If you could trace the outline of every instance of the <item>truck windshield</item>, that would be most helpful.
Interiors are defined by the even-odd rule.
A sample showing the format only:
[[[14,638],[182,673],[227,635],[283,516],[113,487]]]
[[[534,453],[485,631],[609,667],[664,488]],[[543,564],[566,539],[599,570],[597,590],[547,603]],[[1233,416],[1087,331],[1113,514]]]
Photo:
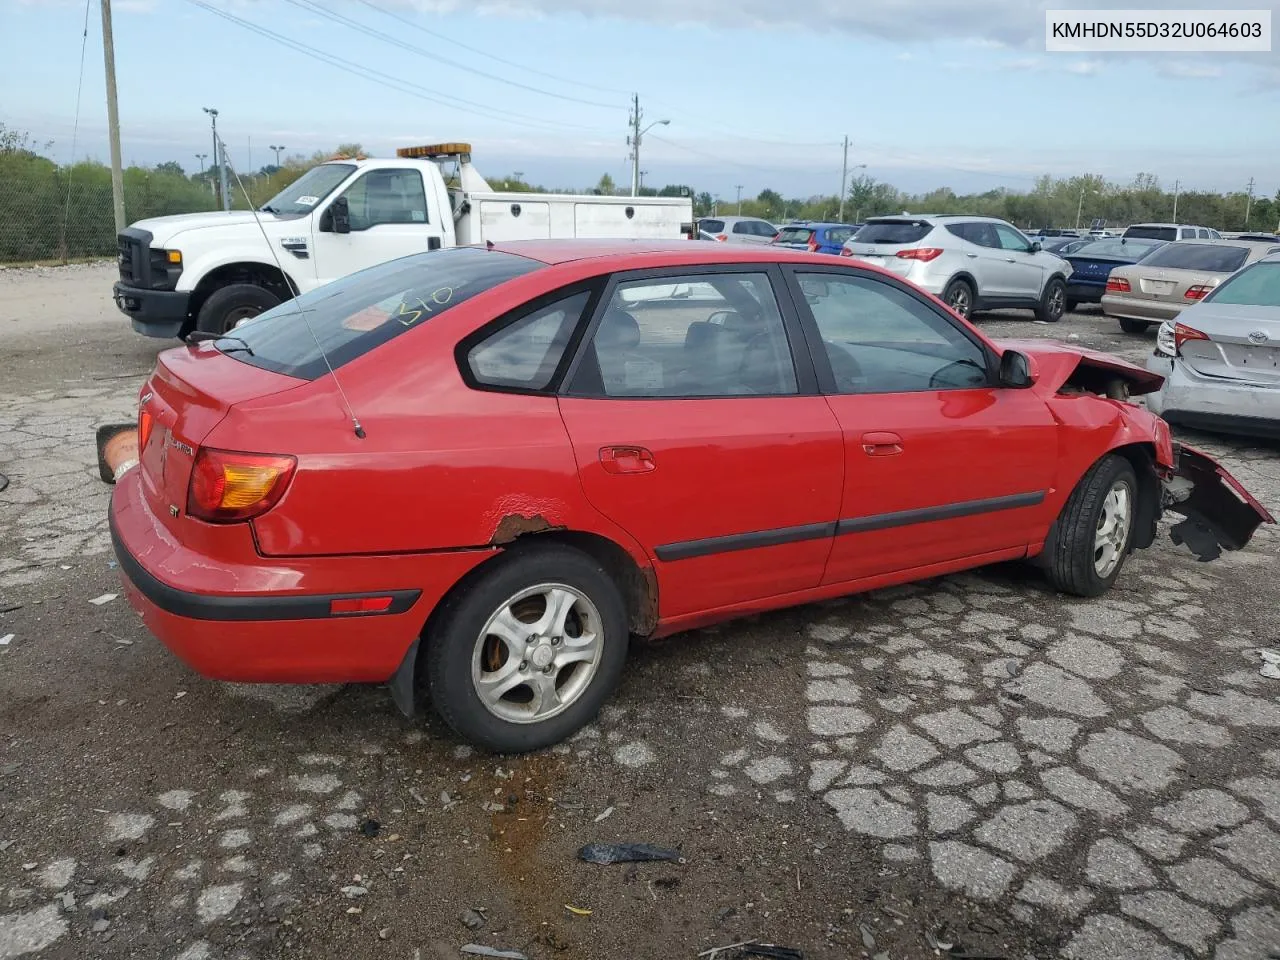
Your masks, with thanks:
[[[284,189],[262,207],[261,211],[280,215],[306,215],[356,169],[354,165],[327,163],[314,167]]]

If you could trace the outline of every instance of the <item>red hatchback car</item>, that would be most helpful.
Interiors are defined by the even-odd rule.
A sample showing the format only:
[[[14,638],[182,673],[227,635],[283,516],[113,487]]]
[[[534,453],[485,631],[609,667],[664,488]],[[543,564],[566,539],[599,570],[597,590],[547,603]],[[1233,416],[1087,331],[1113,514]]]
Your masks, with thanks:
[[[664,635],[733,617],[1017,558],[1035,558],[1057,589],[1090,597],[1108,589],[1130,550],[1151,545],[1165,506],[1188,516],[1172,532],[1205,559],[1244,545],[1269,514],[1204,454],[1174,445],[1164,422],[1126,399],[1159,387],[1160,377],[1110,357],[1043,341],[997,345],[929,295],[873,267],[779,250],[693,243],[530,242],[425,253],[368,269],[266,312],[220,339],[165,351],[139,397],[139,465],[120,476],[109,513],[112,535],[131,601],[155,636],[204,676],[232,681],[389,683],[399,707],[413,715],[424,693],[458,734],[494,751],[520,751],[555,743],[591,720],[620,678],[630,637]]]

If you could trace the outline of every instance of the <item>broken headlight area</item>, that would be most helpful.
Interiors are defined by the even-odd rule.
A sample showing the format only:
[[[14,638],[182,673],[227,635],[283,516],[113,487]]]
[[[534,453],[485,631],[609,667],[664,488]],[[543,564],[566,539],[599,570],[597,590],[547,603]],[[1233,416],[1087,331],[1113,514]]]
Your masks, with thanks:
[[[1208,454],[1189,446],[1174,444],[1174,467],[1162,479],[1162,504],[1165,509],[1181,515],[1185,518],[1171,526],[1170,535],[1175,544],[1187,546],[1200,562],[1206,562],[1218,558],[1224,550],[1242,550],[1262,523],[1275,523],[1273,516],[1224,468]]]

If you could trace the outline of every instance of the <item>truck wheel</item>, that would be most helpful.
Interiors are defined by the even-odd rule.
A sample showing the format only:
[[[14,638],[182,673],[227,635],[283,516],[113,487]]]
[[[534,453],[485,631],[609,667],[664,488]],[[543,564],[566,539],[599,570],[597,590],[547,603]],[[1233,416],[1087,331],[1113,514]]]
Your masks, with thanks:
[[[1150,325],[1148,321],[1126,318],[1119,318],[1119,323],[1122,330],[1127,333],[1134,334],[1142,334],[1146,332]]]
[[[558,545],[512,550],[476,581],[448,601],[426,641],[425,679],[430,698],[437,712],[455,732],[478,746],[498,753],[516,753],[539,749],[560,742],[591,721],[618,683],[626,658],[629,634],[624,605],[618,588],[600,563],[578,551]]]
[[[227,334],[239,321],[253,317],[281,302],[280,298],[266,289],[252,284],[240,283],[219,288],[209,295],[199,310],[196,321],[196,329],[202,332],[218,335]]]
[[[1047,580],[1060,591],[1082,597],[1094,597],[1105,593],[1117,579],[1133,541],[1139,487],[1132,465],[1122,456],[1110,453],[1093,465],[1073,490],[1057,521],[1057,534],[1046,567]]]

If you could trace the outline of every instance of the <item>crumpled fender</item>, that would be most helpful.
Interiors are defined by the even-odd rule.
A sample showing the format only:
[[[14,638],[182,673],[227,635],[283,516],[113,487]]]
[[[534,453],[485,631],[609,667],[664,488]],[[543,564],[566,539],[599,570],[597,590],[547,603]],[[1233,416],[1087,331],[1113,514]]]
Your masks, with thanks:
[[[1033,360],[1035,369],[1035,391],[1044,396],[1055,394],[1065,386],[1075,386],[1082,392],[1099,393],[1118,400],[1158,391],[1165,380],[1162,376],[1109,354],[1056,341],[1023,339],[996,341],[1000,348],[1017,350]],[[1117,382],[1124,383],[1126,396],[1112,395],[1106,387]]]
[[[1212,457],[1196,448],[1181,444],[1175,444],[1175,466],[1162,480],[1164,507],[1186,518],[1173,526],[1169,534],[1175,544],[1186,545],[1202,563],[1220,557],[1223,550],[1241,550],[1263,523],[1276,523],[1273,515]]]

